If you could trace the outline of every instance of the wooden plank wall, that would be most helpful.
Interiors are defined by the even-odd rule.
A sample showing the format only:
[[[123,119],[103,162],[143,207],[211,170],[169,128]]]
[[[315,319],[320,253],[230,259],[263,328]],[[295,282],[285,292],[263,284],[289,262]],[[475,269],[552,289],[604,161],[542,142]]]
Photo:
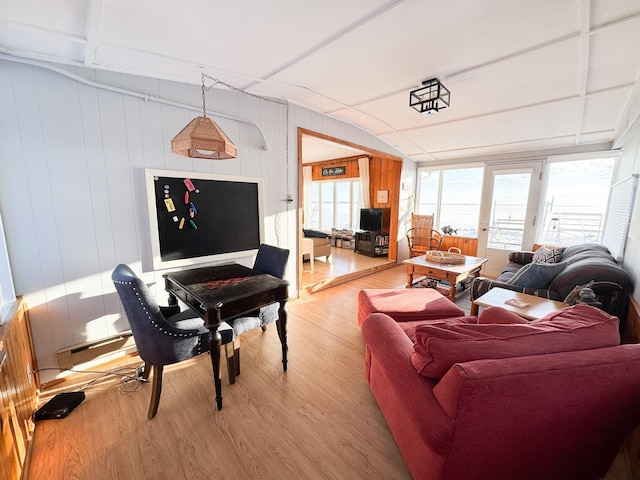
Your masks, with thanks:
[[[4,352],[4,359],[0,361],[0,478],[10,480],[21,478],[27,454],[27,449],[35,427],[32,416],[38,402],[37,373],[29,374],[37,370],[32,345],[31,335],[26,306],[23,301],[17,300],[15,313],[0,328],[0,352]]]
[[[463,237],[451,235],[444,235],[442,244],[440,250],[444,251],[448,251],[449,247],[455,247],[460,249],[463,255],[477,256],[478,239],[470,237]]]
[[[631,296],[630,299],[625,326],[622,336],[623,343],[639,343],[640,339],[640,304]],[[623,449],[626,450],[629,469],[634,480],[640,480],[640,428],[638,426],[626,440]]]
[[[400,189],[400,183],[402,167],[402,162],[386,158],[377,157],[373,157],[370,162],[370,199],[372,207],[377,208],[390,208],[390,222],[389,233],[390,237],[389,252],[389,260],[394,261],[397,259],[398,247],[397,241],[392,240],[397,238]],[[377,202],[377,191],[388,191],[388,201],[384,203]]]
[[[323,162],[325,161],[312,164],[312,181],[333,180],[349,178],[358,178],[359,176],[358,159],[341,159]],[[322,177],[322,168],[335,167],[337,166],[345,166],[346,168],[345,175],[343,175],[332,177]]]

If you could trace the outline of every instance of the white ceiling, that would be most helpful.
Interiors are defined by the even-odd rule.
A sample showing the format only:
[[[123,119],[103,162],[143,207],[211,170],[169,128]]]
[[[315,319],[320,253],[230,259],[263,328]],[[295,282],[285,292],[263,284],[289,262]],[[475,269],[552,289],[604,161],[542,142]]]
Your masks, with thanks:
[[[283,0],[259,1],[186,0],[0,0],[0,52],[23,57],[199,84],[201,72],[254,94],[282,98],[362,127],[416,161],[445,160],[480,155],[611,142],[615,138],[640,79],[640,0]],[[436,76],[451,90],[451,106],[435,115],[423,116],[409,107],[409,91]]]

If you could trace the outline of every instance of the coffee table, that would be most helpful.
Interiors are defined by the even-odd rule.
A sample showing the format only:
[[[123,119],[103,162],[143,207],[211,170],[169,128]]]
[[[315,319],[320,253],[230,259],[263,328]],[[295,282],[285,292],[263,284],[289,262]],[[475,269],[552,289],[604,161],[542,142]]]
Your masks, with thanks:
[[[494,287],[477,299],[472,302],[470,315],[478,315],[479,306],[487,307],[496,306],[501,307],[518,315],[528,320],[534,320],[542,317],[550,313],[566,308],[568,305],[564,303],[536,296],[510,290],[498,287]],[[529,306],[521,308],[506,304],[505,302],[513,299],[514,299]]]
[[[478,276],[482,266],[488,259],[470,256],[465,256],[465,263],[461,264],[444,264],[428,261],[425,254],[402,261],[407,265],[407,274],[408,278],[406,288],[412,288],[414,281],[414,275],[422,275],[434,280],[442,280],[448,282],[450,286],[448,296],[449,300],[455,301],[455,297],[456,285],[473,276]]]

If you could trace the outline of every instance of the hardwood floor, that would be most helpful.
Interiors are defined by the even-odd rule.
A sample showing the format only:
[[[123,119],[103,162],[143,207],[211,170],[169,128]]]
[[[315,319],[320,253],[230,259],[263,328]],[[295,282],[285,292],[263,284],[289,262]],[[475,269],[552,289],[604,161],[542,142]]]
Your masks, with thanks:
[[[363,288],[405,288],[405,267],[400,265],[288,302],[289,369],[282,372],[280,346],[274,324],[264,332],[257,330],[241,336],[241,374],[234,385],[228,385],[223,364],[223,410],[216,411],[210,360],[206,354],[187,362],[165,368],[163,391],[158,413],[152,421],[146,418],[150,395],[150,384],[133,393],[120,393],[117,379],[110,377],[87,388],[85,401],[66,419],[37,422],[27,480],[62,479],[108,480],[113,479],[306,479],[411,479],[410,474],[363,375],[364,345],[356,319],[358,291]],[[80,375],[45,393],[49,396],[58,391],[69,391],[82,385],[95,375]],[[607,476],[607,480],[630,479],[620,469]],[[139,357],[131,357],[119,364],[138,366]]]
[[[304,262],[301,285],[301,295],[313,293],[326,288],[341,284],[382,269],[396,267],[397,263],[389,261],[387,257],[370,257],[347,249],[332,247],[330,257],[317,257],[314,262],[314,270],[312,274],[309,262]]]

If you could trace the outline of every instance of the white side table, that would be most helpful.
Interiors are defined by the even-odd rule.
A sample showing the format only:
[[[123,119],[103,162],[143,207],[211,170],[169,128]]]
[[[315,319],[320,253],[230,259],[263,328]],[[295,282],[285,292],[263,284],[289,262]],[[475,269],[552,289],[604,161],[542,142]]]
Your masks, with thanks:
[[[314,273],[314,244],[312,238],[302,238],[302,246],[301,255],[309,254],[310,262],[310,273]]]

